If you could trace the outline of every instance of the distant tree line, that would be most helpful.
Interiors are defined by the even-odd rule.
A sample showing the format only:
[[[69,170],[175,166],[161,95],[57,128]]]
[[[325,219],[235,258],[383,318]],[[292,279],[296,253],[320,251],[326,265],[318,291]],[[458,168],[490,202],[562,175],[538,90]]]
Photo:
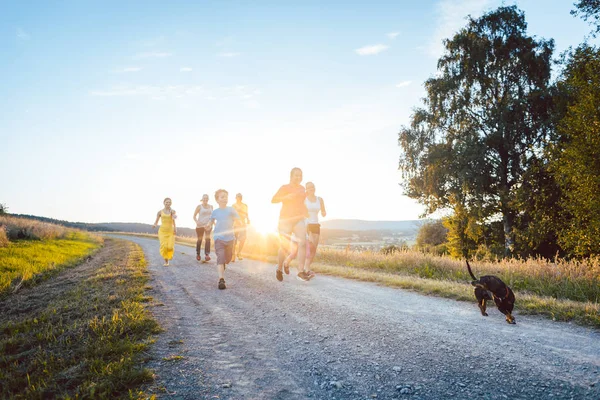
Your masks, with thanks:
[[[414,110],[409,125],[401,128],[398,139],[401,150],[399,168],[403,174],[405,194],[425,205],[425,214],[447,213],[442,222],[447,231],[445,245],[452,256],[465,257],[475,254],[491,257],[515,256],[584,257],[600,254],[600,49],[586,41],[553,60],[554,41],[528,36],[524,13],[515,6],[497,8],[476,19],[469,17],[467,25],[451,38],[444,41],[445,50],[438,62],[438,73],[425,82],[426,94],[423,106]],[[593,26],[592,38],[600,32],[600,2],[596,0],[580,0],[571,14],[581,16]],[[551,69],[554,62],[559,68],[559,76],[552,80]]]

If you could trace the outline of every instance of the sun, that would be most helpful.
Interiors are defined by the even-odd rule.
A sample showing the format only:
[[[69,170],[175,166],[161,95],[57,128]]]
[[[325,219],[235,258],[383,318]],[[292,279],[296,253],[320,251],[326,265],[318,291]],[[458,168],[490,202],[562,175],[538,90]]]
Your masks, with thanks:
[[[250,212],[250,227],[256,232],[260,234],[264,235],[277,232],[277,227],[278,219],[277,212],[273,212],[273,210],[263,210],[257,209],[253,214],[251,209]]]
[[[276,222],[272,224],[272,221],[266,220],[258,220],[254,221],[251,221],[251,225],[250,225],[254,230],[256,232],[260,234],[265,235],[272,233],[276,233],[277,231],[277,226]]]

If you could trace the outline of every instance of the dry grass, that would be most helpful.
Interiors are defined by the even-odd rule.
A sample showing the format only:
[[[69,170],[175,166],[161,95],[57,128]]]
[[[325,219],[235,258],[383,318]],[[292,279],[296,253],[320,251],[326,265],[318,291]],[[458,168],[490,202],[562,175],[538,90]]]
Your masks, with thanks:
[[[555,260],[549,261],[541,258],[524,260],[510,259],[493,262],[472,262],[472,268],[476,276],[497,275],[514,290],[545,296],[584,302],[600,303],[600,257],[595,257],[578,261]],[[376,252],[356,252],[322,248],[318,252],[316,261],[325,264],[338,265],[383,272],[402,274],[437,280],[464,282],[471,281],[464,260],[458,260],[445,256],[438,256],[409,250],[387,255]]]
[[[32,219],[12,217],[10,216],[0,216],[0,231],[5,232],[0,234],[0,247],[6,246],[8,241],[23,240],[42,240],[65,239],[71,238],[82,232],[74,229],[61,226]]]

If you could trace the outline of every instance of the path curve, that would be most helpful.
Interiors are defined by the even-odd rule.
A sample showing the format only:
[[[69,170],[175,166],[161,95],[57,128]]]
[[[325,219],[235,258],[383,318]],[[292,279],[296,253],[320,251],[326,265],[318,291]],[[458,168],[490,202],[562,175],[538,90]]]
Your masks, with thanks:
[[[139,244],[144,250],[151,274],[151,293],[157,305],[151,309],[165,330],[152,348],[148,367],[156,370],[157,380],[150,389],[161,398],[193,399],[206,398],[233,399],[390,399],[394,398],[427,399],[449,398],[514,399],[600,399],[600,331],[516,313],[517,325],[509,325],[494,307],[487,318],[482,317],[476,304],[426,296],[412,292],[334,277],[320,276],[309,282],[300,282],[290,275],[281,283],[275,280],[274,265],[247,259],[229,265],[226,272],[227,290],[217,290],[217,273],[215,263],[201,264],[195,260],[195,248],[178,245],[170,267],[163,268],[156,239],[119,236]]]

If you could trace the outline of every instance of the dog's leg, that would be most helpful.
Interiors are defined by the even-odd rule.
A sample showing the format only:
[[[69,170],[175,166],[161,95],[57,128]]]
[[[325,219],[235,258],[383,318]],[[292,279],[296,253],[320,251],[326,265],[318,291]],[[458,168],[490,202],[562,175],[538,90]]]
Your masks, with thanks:
[[[488,316],[488,314],[486,312],[486,299],[484,298],[480,298],[479,301],[478,305],[481,311],[482,316]]]
[[[512,316],[511,312],[504,310],[500,310],[504,315],[505,313],[506,318],[506,322],[510,324],[516,324],[515,318]]]

